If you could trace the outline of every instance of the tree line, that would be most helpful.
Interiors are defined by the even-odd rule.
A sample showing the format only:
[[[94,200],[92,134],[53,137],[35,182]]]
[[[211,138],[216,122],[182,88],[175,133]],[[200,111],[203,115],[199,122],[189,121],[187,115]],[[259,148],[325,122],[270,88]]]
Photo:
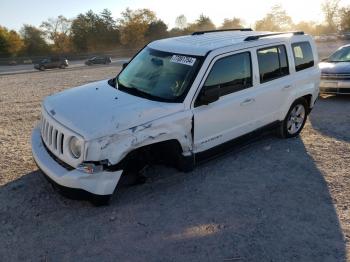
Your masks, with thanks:
[[[217,27],[208,16],[200,15],[197,20],[189,23],[184,15],[177,16],[175,23],[175,27],[171,29],[150,9],[141,9],[133,10],[128,8],[123,11],[118,19],[114,19],[110,10],[105,9],[100,13],[90,11],[80,14],[72,20],[61,15],[56,18],[50,18],[37,27],[26,24],[17,32],[0,26],[0,57],[36,56],[52,54],[66,54],[99,52],[121,48],[138,48],[153,40],[174,36],[186,35],[196,31],[236,28],[243,28],[245,23],[243,19],[235,17],[224,19],[222,24]],[[302,21],[296,24],[281,5],[276,5],[260,20],[256,21],[253,29],[265,31],[278,31],[301,30],[313,35],[318,35],[350,31],[350,7],[339,7],[339,0],[325,0],[322,5],[324,20],[323,24],[310,21]]]

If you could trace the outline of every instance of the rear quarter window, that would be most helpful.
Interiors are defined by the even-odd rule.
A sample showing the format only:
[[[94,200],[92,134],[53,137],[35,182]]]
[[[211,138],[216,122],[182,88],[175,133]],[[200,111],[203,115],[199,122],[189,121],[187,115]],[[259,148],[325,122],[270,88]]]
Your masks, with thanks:
[[[314,59],[311,46],[309,42],[300,42],[296,43],[292,44],[293,53],[295,64],[295,69],[296,71],[300,71],[314,66]]]

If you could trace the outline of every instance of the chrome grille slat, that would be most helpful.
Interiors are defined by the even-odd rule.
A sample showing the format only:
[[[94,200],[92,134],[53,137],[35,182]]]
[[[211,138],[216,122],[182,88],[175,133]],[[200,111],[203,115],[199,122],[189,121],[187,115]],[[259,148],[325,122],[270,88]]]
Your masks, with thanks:
[[[58,135],[58,131],[56,128],[54,131],[53,145],[55,150],[57,150],[57,143]]]
[[[50,123],[46,122],[44,133],[44,139],[46,143],[48,139],[48,130],[49,124]]]
[[[49,130],[49,145],[52,145],[52,139],[53,127],[54,126],[50,125]]]
[[[62,154],[61,149],[61,145],[62,141],[61,143],[62,137],[62,133],[60,132],[58,132],[57,145],[57,149],[59,154]]]
[[[331,74],[323,73],[321,76],[321,78],[326,79],[349,79],[350,81],[350,74],[347,73],[343,74]]]

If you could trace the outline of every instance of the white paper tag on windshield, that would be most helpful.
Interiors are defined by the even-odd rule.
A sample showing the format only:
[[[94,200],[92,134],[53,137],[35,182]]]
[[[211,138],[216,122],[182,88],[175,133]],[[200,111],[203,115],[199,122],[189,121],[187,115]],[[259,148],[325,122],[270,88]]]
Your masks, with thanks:
[[[186,65],[193,66],[196,60],[196,58],[189,57],[185,56],[177,55],[173,55],[170,61],[176,63],[184,64]]]

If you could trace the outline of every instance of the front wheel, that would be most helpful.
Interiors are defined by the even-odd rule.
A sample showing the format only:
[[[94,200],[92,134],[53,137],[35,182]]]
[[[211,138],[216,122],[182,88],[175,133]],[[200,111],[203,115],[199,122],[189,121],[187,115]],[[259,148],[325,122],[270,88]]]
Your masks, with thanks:
[[[303,98],[297,100],[293,103],[280,127],[279,132],[279,136],[283,138],[289,138],[298,136],[302,130],[304,126],[307,119],[307,108],[308,106],[306,100]]]

